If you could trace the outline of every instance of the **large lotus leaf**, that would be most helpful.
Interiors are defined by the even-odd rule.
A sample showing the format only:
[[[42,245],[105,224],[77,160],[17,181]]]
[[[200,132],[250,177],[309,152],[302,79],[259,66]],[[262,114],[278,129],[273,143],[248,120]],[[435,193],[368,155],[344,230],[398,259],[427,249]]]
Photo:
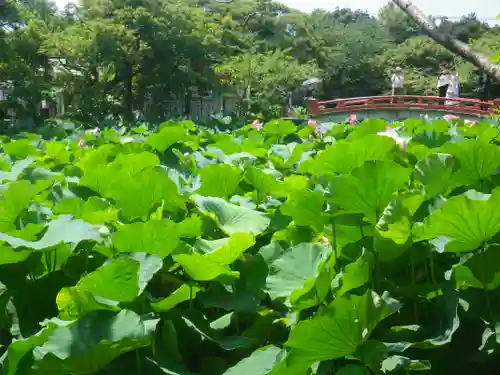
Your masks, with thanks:
[[[118,154],[113,162],[108,165],[111,171],[116,171],[121,170],[126,172],[130,175],[133,175],[150,167],[154,167],[160,163],[158,156],[153,153],[142,151],[144,152],[122,154]]]
[[[306,280],[302,288],[293,290],[290,294],[290,303],[294,311],[298,311],[308,309],[312,307],[321,305],[327,297],[331,289],[332,280],[335,278],[335,258],[331,257],[319,266],[319,273],[317,277]]]
[[[489,290],[494,290],[500,286],[500,246],[497,244],[492,244],[483,251],[472,255],[469,259],[462,263],[457,265],[453,268],[453,275],[458,288],[466,288],[470,287]]]
[[[235,262],[239,258],[243,255],[243,253],[255,244],[254,238],[251,234],[242,232],[243,233],[236,233],[232,235],[227,242],[226,242],[220,247],[204,255],[211,260],[225,265],[229,265]]]
[[[3,191],[0,200],[0,230],[5,231],[16,229],[14,223],[20,214],[27,209],[29,203],[38,192],[34,185],[30,184],[30,182],[25,180],[19,180],[21,181],[16,181],[10,184],[7,189]]]
[[[19,160],[13,163],[10,167],[10,171],[4,170],[0,170],[0,182],[6,181],[16,181],[24,170],[30,166],[34,163],[35,159],[31,157],[25,159]]]
[[[248,357],[241,360],[237,364],[225,371],[223,375],[267,375],[278,361],[282,350],[279,348],[274,346],[270,346],[265,348],[261,348],[255,351]]]
[[[14,248],[23,247],[37,250],[41,250],[52,247],[61,243],[66,243],[77,244],[85,240],[101,241],[101,236],[99,230],[101,227],[89,224],[81,220],[72,217],[68,215],[60,215],[57,219],[50,222],[47,230],[41,239],[37,241],[29,241],[9,235],[0,232],[0,241],[4,241],[8,243]]]
[[[274,176],[270,174],[265,172],[261,169],[251,166],[246,169],[245,174],[245,180],[255,188],[258,192],[265,194],[270,194],[278,186],[278,182]]]
[[[314,191],[305,190],[292,193],[286,202],[282,205],[280,209],[283,214],[290,216],[294,219],[296,225],[305,226],[312,226],[320,231],[323,227],[325,219],[323,214],[325,202],[324,194],[320,191]]]
[[[426,191],[428,197],[433,197],[441,194],[446,195],[455,187],[450,182],[455,171],[454,166],[454,160],[453,155],[441,153],[435,153],[427,156],[418,162],[415,166],[415,177],[425,185]]]
[[[228,275],[232,277],[239,277],[239,272],[233,272],[228,265],[222,264],[215,260],[212,260],[204,255],[194,254],[180,254],[175,256],[174,260],[181,265],[186,272],[193,280],[202,281],[210,281],[222,275]]]
[[[290,143],[286,145],[282,145],[276,144],[271,147],[269,159],[272,161],[276,168],[281,169],[290,169],[297,163],[304,159],[308,153],[312,148],[312,144],[304,143],[299,144],[295,143]]]
[[[272,298],[283,297],[289,297],[294,290],[303,289],[306,281],[316,279],[321,271],[321,266],[323,265],[332,249],[323,245],[308,243],[304,243],[288,249],[284,252],[269,265],[270,270],[266,282],[266,290]]]
[[[166,151],[166,150],[176,143],[184,141],[186,138],[186,131],[183,127],[177,126],[171,126],[164,128],[157,133],[153,133],[148,136],[145,141],[146,144],[151,146],[155,150],[162,152]]]
[[[56,300],[57,307],[59,311],[59,318],[66,320],[73,320],[85,315],[93,311],[102,310],[118,311],[121,310],[116,301],[111,301],[103,300],[91,293],[80,289],[76,287],[66,287],[61,289],[57,295]]]
[[[176,248],[179,243],[180,235],[177,224],[167,219],[161,220],[151,220],[144,223],[140,222],[130,224],[126,224],[119,227],[118,231],[113,234],[113,243],[116,249],[121,252],[141,252],[158,255],[160,258],[164,258],[170,254],[172,250]]]
[[[405,252],[411,244],[411,240],[413,221],[413,216],[425,199],[424,194],[418,190],[409,190],[401,193],[393,198],[393,199],[385,209],[380,219],[376,225],[376,235],[374,243],[376,252],[378,253],[378,260],[382,262],[389,262],[397,258]]]
[[[372,253],[364,251],[362,255],[354,262],[347,265],[340,279],[341,285],[340,289],[336,293],[337,298],[342,296],[348,292],[364,285],[371,279],[372,271],[374,267],[374,258]]]
[[[20,140],[15,140],[8,143],[2,145],[4,152],[19,159],[23,159],[29,156],[33,156],[37,155],[42,151],[37,149],[35,141],[30,139],[18,139]]]
[[[452,197],[447,201],[438,209],[430,214],[424,221],[422,225],[414,229],[415,241],[430,240],[438,251],[455,252],[466,252],[471,251],[480,247],[482,243],[491,239],[494,235],[500,231],[500,210],[496,209],[500,206],[500,189],[495,189],[491,195],[470,191],[463,195]]]
[[[355,127],[353,131],[348,135],[347,139],[351,140],[355,140],[364,138],[370,135],[373,135],[377,133],[385,130],[387,126],[387,122],[385,120],[373,118],[370,118],[363,121],[360,125]]]
[[[203,223],[200,217],[196,215],[192,215],[177,223],[177,230],[181,238],[189,238],[200,237],[203,232],[202,227]]]
[[[252,235],[243,232],[234,234],[226,241],[222,242],[218,242],[221,246],[203,255],[195,254],[181,254],[174,257],[174,258],[194,280],[203,281],[208,281],[225,274],[237,277],[238,273],[232,272],[228,266],[241,256],[248,249],[254,245],[254,239]]]
[[[367,162],[362,166],[356,169],[349,175],[334,177],[330,178],[332,202],[348,212],[364,214],[369,222],[376,223],[379,216],[397,191],[405,187],[409,180],[410,174],[410,170],[400,166],[392,161],[377,161],[373,162]]]
[[[291,332],[288,340],[285,344],[291,351],[287,361],[294,366],[303,365],[311,365],[317,361],[331,360],[353,354],[359,346],[365,342],[378,324],[384,319],[395,312],[400,306],[398,302],[390,298],[385,294],[381,297],[374,292],[368,291],[362,296],[345,296],[335,299],[323,312],[319,313],[311,319],[299,322]]]
[[[37,333],[28,337],[13,341],[8,347],[6,355],[3,359],[3,363],[0,363],[0,371],[2,371],[2,364],[4,365],[2,374],[9,375],[15,375],[28,370],[27,366],[32,358],[31,354],[34,349],[43,345],[46,343],[50,335],[56,327],[54,324],[49,324],[48,326],[44,327]]]
[[[2,244],[0,247],[0,265],[5,264],[11,264],[21,262],[25,260],[32,254],[32,250],[17,250],[13,249],[10,245],[6,244]],[[5,234],[28,241],[35,241],[40,232],[44,230],[45,226],[41,224],[34,224],[28,223],[24,228],[20,230],[14,230]]]
[[[81,157],[75,164],[79,168],[86,174],[92,174],[92,171],[96,169],[96,167],[103,168],[117,152],[117,147],[111,144],[107,144],[94,149],[86,149]]]
[[[271,194],[276,197],[287,197],[291,194],[298,191],[305,190],[309,189],[310,180],[306,176],[298,175],[291,175],[284,178],[283,182],[278,183],[274,188]]]
[[[271,135],[281,137],[291,134],[295,132],[297,128],[292,121],[286,120],[273,120],[266,123],[264,127],[264,133]]]
[[[126,352],[151,345],[152,335],[155,330],[159,319],[155,319],[150,316],[140,316],[129,310],[123,310],[119,312],[101,311],[91,312],[70,325],[57,327],[50,334],[45,344],[37,347],[33,352],[36,366],[41,373],[56,373],[63,368],[69,373],[77,375],[90,375],[98,372],[114,359]]]
[[[229,241],[228,237],[224,238],[223,238],[215,240],[206,240],[201,238],[196,240],[195,247],[205,253],[209,253],[221,247]]]
[[[81,160],[79,164],[84,171],[84,175],[80,180],[81,185],[88,187],[106,197],[109,189],[117,182],[131,176],[144,170],[155,166],[159,164],[159,160],[156,155],[148,152],[144,152],[129,154],[119,154],[113,162],[106,164],[111,152],[108,148],[102,147],[89,154],[87,158]]]
[[[469,139],[458,142],[448,143],[441,147],[440,151],[446,153],[453,155],[459,162],[459,167],[457,171],[453,176],[452,181],[455,186],[464,185],[473,185],[486,179],[497,171],[500,166],[500,147],[494,144]]]
[[[64,143],[66,142],[54,141],[44,143],[45,150],[46,152],[43,158],[45,161],[49,161],[56,165],[69,164],[71,159],[71,152],[67,150],[67,145]]]
[[[186,284],[184,284],[181,286],[164,299],[160,301],[150,303],[153,311],[158,312],[164,312],[168,311],[172,309],[179,304],[186,301],[193,300],[201,289],[199,287]]]
[[[117,221],[118,219],[118,211],[107,202],[101,198],[94,196],[85,201],[77,197],[66,198],[57,203],[53,210],[54,213],[61,214],[70,214],[76,218],[81,219],[91,224],[102,224]]]
[[[261,212],[242,207],[229,203],[221,198],[213,197],[205,197],[193,194],[192,198],[200,210],[204,213],[214,218],[221,230],[230,235],[240,232],[246,232],[254,235],[258,235],[264,232],[270,224],[270,219],[268,215]]]
[[[155,273],[162,267],[162,262],[160,258],[155,255],[149,255],[142,253],[134,253],[118,257],[105,263],[94,271],[85,276],[77,283],[76,287],[77,291],[87,292],[111,301],[126,302],[131,302],[142,292]]]
[[[208,147],[220,149],[224,154],[229,155],[239,153],[243,151],[241,144],[237,143],[234,138],[227,134],[216,134],[213,138],[214,143],[209,143]]]
[[[209,196],[227,198],[233,195],[242,177],[242,171],[236,167],[224,164],[213,164],[205,166],[199,170],[201,177],[201,186],[197,191],[198,194],[205,196]]]
[[[299,172],[306,172],[318,176],[334,173],[346,174],[361,166],[368,160],[389,160],[391,156],[391,151],[395,145],[394,141],[388,137],[383,137],[375,135],[368,135],[366,137],[352,141],[342,141],[334,145],[329,147],[317,155],[314,160],[308,163],[304,163],[299,166]]]
[[[176,211],[184,207],[184,200],[179,194],[178,189],[174,182],[170,179],[165,171],[158,169],[147,169],[130,176],[124,173],[120,173],[118,178],[114,180],[112,184],[107,191],[107,197],[115,201],[117,207],[121,209],[122,214],[130,218],[147,216],[153,207],[163,202],[165,211]]]
[[[165,210],[176,211],[183,206],[183,200],[180,196],[176,185],[168,176],[167,172],[159,168],[154,167],[158,161],[156,156],[146,152],[122,156],[113,162],[106,165],[88,168],[80,181],[81,185],[86,186],[98,192],[104,197],[114,200],[125,216],[132,218],[146,216],[154,206],[164,202]]]

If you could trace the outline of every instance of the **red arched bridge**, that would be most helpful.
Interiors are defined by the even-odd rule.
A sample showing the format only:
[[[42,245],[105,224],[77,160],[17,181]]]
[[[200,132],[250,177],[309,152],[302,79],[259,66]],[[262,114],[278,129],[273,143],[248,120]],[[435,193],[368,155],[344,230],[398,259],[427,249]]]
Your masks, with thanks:
[[[342,121],[351,114],[356,114],[359,119],[370,117],[375,117],[390,120],[403,120],[407,118],[418,118],[426,115],[430,117],[441,117],[446,114],[452,114],[457,115],[466,119],[469,118],[473,119],[490,115],[493,113],[494,108],[500,109],[500,99],[496,99],[491,101],[482,101],[474,99],[462,98],[443,98],[435,96],[424,96],[398,95],[396,96],[377,96],[339,99],[320,101],[312,98],[308,99],[308,108],[312,117],[338,122]]]

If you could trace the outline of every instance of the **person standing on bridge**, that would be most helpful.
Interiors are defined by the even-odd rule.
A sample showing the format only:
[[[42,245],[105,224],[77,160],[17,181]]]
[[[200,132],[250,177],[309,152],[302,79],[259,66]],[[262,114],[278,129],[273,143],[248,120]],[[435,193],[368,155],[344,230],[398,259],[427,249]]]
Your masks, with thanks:
[[[443,105],[449,85],[450,81],[450,77],[449,72],[447,69],[443,69],[441,73],[438,78],[437,89],[438,87],[438,96],[442,98],[444,99],[440,101],[439,100],[439,104]]]
[[[404,74],[402,68],[398,66],[399,67],[396,67],[393,74],[391,78],[392,88],[392,96],[397,95],[403,95],[404,93]]]
[[[399,95],[403,95],[404,93],[404,74],[402,68],[398,66],[399,67],[396,67],[393,74],[391,78],[392,90],[392,96]],[[394,103],[394,100],[390,101]]]

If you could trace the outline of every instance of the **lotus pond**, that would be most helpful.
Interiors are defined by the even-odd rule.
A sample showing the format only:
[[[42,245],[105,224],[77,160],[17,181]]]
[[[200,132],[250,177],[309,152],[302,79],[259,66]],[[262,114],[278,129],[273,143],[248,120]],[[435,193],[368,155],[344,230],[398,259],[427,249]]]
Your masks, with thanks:
[[[500,125],[492,120],[467,124],[456,118],[430,121],[412,120],[391,124],[376,119],[338,124],[319,124],[312,120],[299,125],[283,120],[254,123],[230,132],[198,127],[190,121],[166,122],[157,127],[57,130],[46,136],[25,133],[1,140],[0,171],[0,375],[94,375],[121,374],[146,375],[270,375],[467,374],[498,374],[500,367]]]

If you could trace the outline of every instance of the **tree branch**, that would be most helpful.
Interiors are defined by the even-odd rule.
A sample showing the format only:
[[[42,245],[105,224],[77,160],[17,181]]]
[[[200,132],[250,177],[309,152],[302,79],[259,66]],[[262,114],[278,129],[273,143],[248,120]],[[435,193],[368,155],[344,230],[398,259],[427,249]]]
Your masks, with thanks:
[[[486,56],[480,53],[473,51],[467,44],[460,41],[447,34],[441,33],[432,21],[410,1],[404,0],[391,0],[403,11],[433,39],[451,52],[460,56],[500,82],[500,65],[494,63]]]

